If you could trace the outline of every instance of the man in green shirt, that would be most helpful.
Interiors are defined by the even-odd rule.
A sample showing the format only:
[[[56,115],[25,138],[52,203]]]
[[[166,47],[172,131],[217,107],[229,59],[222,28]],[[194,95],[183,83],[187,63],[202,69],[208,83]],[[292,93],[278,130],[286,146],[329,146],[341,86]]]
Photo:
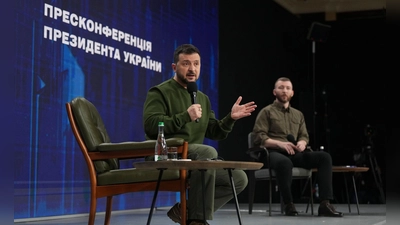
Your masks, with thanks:
[[[144,105],[143,119],[145,132],[148,139],[156,139],[158,131],[158,124],[160,121],[164,122],[164,133],[166,138],[179,137],[184,139],[189,142],[188,154],[197,156],[196,159],[210,159],[219,157],[216,149],[203,143],[205,137],[214,140],[220,140],[225,139],[232,129],[236,120],[250,115],[255,110],[256,106],[254,102],[250,102],[245,104],[239,105],[242,99],[241,95],[231,108],[231,112],[222,119],[216,119],[209,98],[202,91],[197,91],[196,103],[192,105],[192,100],[187,90],[187,84],[190,82],[196,82],[200,75],[200,69],[201,65],[200,52],[196,47],[190,44],[184,44],[177,47],[173,54],[174,62],[172,66],[175,73],[172,79],[167,80],[162,83],[151,88],[148,92]],[[233,198],[229,178],[226,171],[222,170],[206,170],[205,177],[206,198],[204,203],[206,210],[206,220],[213,220],[213,213],[224,205]],[[202,194],[201,175],[199,171],[192,171],[190,178],[190,188],[188,194],[188,225],[204,225],[203,216],[202,199]],[[232,175],[235,182],[235,186],[237,194],[243,191],[248,182],[246,173],[241,170],[233,170]],[[167,214],[175,223],[180,223],[180,204],[176,203]]]
[[[291,190],[292,176],[292,166],[305,168],[309,169],[314,168],[318,168],[318,174],[319,194],[321,201],[318,212],[319,216],[342,217],[342,213],[335,210],[329,201],[333,199],[332,182],[332,160],[329,153],[321,151],[306,151],[306,147],[308,143],[309,139],[304,117],[302,112],[290,106],[290,101],[294,94],[292,83],[289,78],[281,77],[275,83],[273,93],[276,98],[274,102],[260,110],[256,118],[255,124],[252,131],[255,135],[254,145],[267,148],[270,153],[270,167],[275,170],[278,186],[285,205],[285,214],[289,216],[297,216],[298,213],[293,203]]]

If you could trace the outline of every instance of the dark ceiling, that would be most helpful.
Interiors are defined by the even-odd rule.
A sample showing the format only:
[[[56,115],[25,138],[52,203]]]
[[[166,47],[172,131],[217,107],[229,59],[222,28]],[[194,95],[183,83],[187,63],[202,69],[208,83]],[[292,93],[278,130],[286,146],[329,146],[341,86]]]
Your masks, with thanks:
[[[273,0],[281,6],[291,13],[300,17],[304,17],[317,16],[326,21],[332,21],[350,19],[362,19],[382,17],[386,17],[386,0],[328,0],[330,1],[322,0]]]

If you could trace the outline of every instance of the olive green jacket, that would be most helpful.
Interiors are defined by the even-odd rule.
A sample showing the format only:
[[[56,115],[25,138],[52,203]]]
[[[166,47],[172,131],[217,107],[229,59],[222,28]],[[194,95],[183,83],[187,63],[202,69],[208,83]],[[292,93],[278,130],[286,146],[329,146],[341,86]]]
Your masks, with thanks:
[[[182,87],[178,82],[173,79],[169,79],[160,84],[149,89],[144,105],[143,120],[144,129],[146,134],[146,139],[156,139],[158,131],[158,124],[160,121],[164,122],[164,133],[166,138],[179,137],[189,142],[189,144],[203,144],[204,138],[208,138],[214,140],[221,140],[226,138],[233,128],[235,121],[231,118],[230,113],[220,120],[216,119],[214,112],[211,108],[211,104],[207,95],[200,91],[197,92],[196,102],[202,106],[202,116],[197,123],[191,120],[187,110],[192,103],[191,97],[186,88]]]
[[[255,146],[260,146],[266,140],[270,138],[276,140],[283,141],[287,141],[287,135],[292,134],[297,141],[303,140],[307,143],[309,142],[309,138],[303,113],[300,111],[290,106],[285,109],[282,105],[275,101],[273,103],[261,109],[256,118],[255,124],[252,131],[256,134],[254,142]]]

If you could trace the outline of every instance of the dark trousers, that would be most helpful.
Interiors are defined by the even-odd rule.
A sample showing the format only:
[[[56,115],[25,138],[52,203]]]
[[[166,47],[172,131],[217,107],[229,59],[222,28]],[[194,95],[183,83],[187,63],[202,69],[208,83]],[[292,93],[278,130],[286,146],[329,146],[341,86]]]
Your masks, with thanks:
[[[332,179],[332,160],[330,154],[326,152],[320,151],[307,152],[297,153],[294,155],[290,155],[286,154],[280,150],[269,150],[270,154],[270,167],[275,170],[277,183],[282,197],[285,204],[293,202],[292,191],[291,192],[292,180],[292,167],[299,167],[309,169],[314,168],[318,168],[318,177],[319,195],[321,200],[333,200]],[[265,157],[264,161],[265,165],[269,165],[268,164]]]

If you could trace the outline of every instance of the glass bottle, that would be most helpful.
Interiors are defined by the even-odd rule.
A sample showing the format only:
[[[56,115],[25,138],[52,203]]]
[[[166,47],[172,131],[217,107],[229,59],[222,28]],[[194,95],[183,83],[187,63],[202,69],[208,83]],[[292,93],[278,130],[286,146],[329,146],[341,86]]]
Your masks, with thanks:
[[[166,140],[164,134],[164,124],[163,122],[159,122],[158,127],[158,133],[157,140],[155,146],[155,155],[154,160],[157,161],[162,160],[166,160],[167,158],[167,147]]]

